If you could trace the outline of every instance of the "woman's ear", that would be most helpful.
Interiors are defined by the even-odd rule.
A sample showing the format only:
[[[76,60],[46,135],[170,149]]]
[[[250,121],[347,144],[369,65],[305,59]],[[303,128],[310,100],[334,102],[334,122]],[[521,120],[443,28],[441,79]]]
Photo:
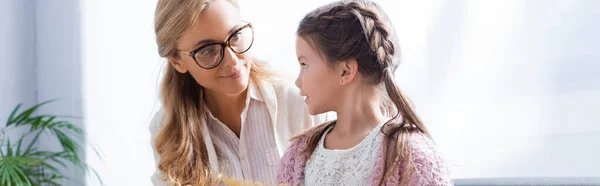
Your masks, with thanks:
[[[168,60],[171,65],[180,73],[186,73],[188,71],[186,67],[184,65],[182,59],[178,60],[173,57],[169,57]]]

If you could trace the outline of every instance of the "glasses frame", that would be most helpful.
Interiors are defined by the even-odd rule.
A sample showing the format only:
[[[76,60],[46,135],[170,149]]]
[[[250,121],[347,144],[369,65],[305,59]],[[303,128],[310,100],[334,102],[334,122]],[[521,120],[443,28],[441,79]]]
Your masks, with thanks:
[[[237,29],[230,35],[226,38],[225,42],[214,42],[208,43],[197,48],[189,52],[183,51],[179,51],[190,56],[195,62],[198,66],[204,69],[211,69],[215,68],[221,64],[223,60],[224,56],[225,49],[227,48],[231,49],[234,53],[238,54],[242,54],[246,52],[252,47],[254,40],[254,31],[251,23],[247,23],[247,24]],[[194,56],[195,56],[197,52],[205,48],[213,45],[217,45],[221,46],[219,61],[219,62],[212,66],[206,67],[202,66],[196,59]],[[252,33],[252,39],[250,44],[246,50],[242,51],[237,51],[231,46],[230,39],[235,35],[242,30],[247,28],[250,28]]]

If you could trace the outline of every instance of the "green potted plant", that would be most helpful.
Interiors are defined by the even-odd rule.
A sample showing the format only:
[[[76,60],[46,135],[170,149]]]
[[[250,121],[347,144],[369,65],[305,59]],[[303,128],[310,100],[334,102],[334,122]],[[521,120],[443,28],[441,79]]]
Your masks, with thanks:
[[[20,104],[12,111],[5,125],[0,128],[0,186],[8,186],[15,185],[19,186],[58,185],[62,182],[71,178],[64,176],[58,168],[62,167],[66,169],[69,165],[86,172],[89,176],[92,172],[102,185],[102,181],[96,171],[85,163],[82,151],[82,146],[87,144],[83,130],[76,125],[64,119],[74,117],[44,114],[37,114],[36,111],[42,106],[53,101],[51,100],[33,106],[22,111],[20,109],[22,105]],[[38,148],[36,144],[41,141],[40,137],[43,133],[47,133],[44,136],[57,139],[62,147],[62,150],[57,151],[43,150]],[[24,130],[24,133],[16,138],[12,139],[7,135],[10,134],[14,137],[14,131],[20,132]],[[99,155],[96,150],[96,155]]]

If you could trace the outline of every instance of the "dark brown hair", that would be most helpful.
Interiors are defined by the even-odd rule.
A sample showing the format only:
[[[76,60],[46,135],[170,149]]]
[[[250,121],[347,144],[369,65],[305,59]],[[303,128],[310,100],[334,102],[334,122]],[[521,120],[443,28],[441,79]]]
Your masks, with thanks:
[[[354,0],[350,1],[339,1],[321,7],[307,14],[301,21],[297,30],[297,35],[308,41],[322,56],[330,64],[354,58],[358,64],[358,72],[365,77],[366,84],[384,86],[387,98],[382,111],[392,117],[381,130],[387,136],[384,145],[384,169],[379,185],[383,184],[383,181],[399,168],[404,171],[401,176],[401,185],[405,185],[406,177],[415,170],[412,166],[408,138],[415,133],[422,133],[429,137],[429,133],[414,111],[406,97],[402,93],[394,80],[394,72],[397,68],[399,63],[399,53],[393,28],[386,14],[378,5],[373,2],[362,0]],[[333,123],[327,123],[314,128],[301,135],[307,137],[307,148],[304,153],[310,157],[320,138]]]

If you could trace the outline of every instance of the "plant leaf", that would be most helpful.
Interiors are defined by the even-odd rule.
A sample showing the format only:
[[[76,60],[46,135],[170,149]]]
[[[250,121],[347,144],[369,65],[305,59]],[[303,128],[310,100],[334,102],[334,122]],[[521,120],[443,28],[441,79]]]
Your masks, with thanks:
[[[78,147],[78,146],[74,140],[69,136],[60,130],[55,129],[53,130],[52,130],[56,135],[65,151],[68,151],[69,153],[73,153],[74,159],[74,160],[78,160],[79,154],[77,151]],[[77,164],[77,162],[74,161],[72,162]]]
[[[51,161],[61,165],[62,167],[67,168],[68,168],[66,164],[57,158],[55,157],[50,157],[49,160],[53,160]]]
[[[54,101],[50,100],[35,105],[24,110],[22,104],[17,105],[9,117],[6,126],[9,127],[29,127],[29,132],[21,136],[16,143],[10,143],[10,139],[4,137],[7,135],[0,136],[0,155],[0,186],[13,185],[60,185],[57,180],[70,178],[63,176],[57,167],[61,166],[68,169],[70,164],[77,168],[86,172],[88,176],[95,175],[101,185],[104,185],[98,173],[83,161],[80,153],[82,146],[87,145],[91,146],[94,150],[97,156],[101,157],[97,148],[86,140],[84,130],[78,126],[70,122],[62,119],[70,116],[48,115],[37,115],[37,112],[41,106]],[[44,131],[48,134],[57,138],[63,148],[61,152],[44,151],[40,151],[35,147],[40,141],[41,135]],[[32,142],[26,142],[25,138],[29,139],[30,135],[34,135]],[[2,134],[7,133],[3,129]],[[24,182],[18,182],[24,180]]]
[[[15,165],[15,169],[16,173],[14,174],[15,176],[16,177],[27,182],[27,185],[31,185],[31,182],[25,173],[21,170],[23,168],[17,165],[16,167]]]
[[[7,152],[5,156],[12,156],[12,150],[13,152],[12,147],[10,141],[10,139],[7,139]]]
[[[30,179],[24,171],[26,171],[28,166],[32,162],[39,161],[35,159],[13,156],[5,156],[0,159],[0,170],[2,174],[3,179],[0,183],[0,185],[13,185],[11,184],[20,185],[33,185]]]
[[[48,117],[45,115],[39,115],[41,116],[37,116],[29,118],[22,122],[22,124],[31,124],[31,126],[30,131],[34,131],[35,129],[40,128],[43,123],[44,122],[42,122],[45,117]]]
[[[9,177],[8,172],[4,158],[0,160],[0,178],[3,178],[0,181],[0,185],[8,185]]]
[[[5,155],[3,150],[2,150],[4,146],[4,141],[5,141],[4,137],[3,137],[0,142],[0,157],[4,157]]]
[[[27,109],[21,113],[16,117],[12,120],[7,123],[7,126],[13,124],[16,126],[17,126],[23,123],[29,119],[30,119],[31,114],[32,114],[41,106],[54,101],[56,100],[49,100],[35,105]]]
[[[17,112],[22,105],[23,104],[18,104],[16,108],[15,106],[15,108],[11,113],[7,121],[6,127],[7,125],[7,127],[14,123],[15,117],[16,112]]]
[[[85,169],[87,174],[90,175],[90,172],[93,173],[100,184],[100,185],[104,185],[102,180],[97,171],[86,164],[84,162]]]
[[[60,173],[60,172],[57,168],[50,164],[44,161],[44,162],[41,163],[43,168],[46,168],[51,170],[55,172],[56,173]]]
[[[57,116],[49,116],[49,118],[41,124],[43,128],[44,127],[49,126],[52,122],[53,120],[57,118]]]
[[[74,132],[71,134],[78,135],[78,137],[83,137],[84,134],[83,129],[67,121],[57,121],[59,122],[55,122],[49,125],[48,128],[55,129],[63,129],[61,128],[69,129],[64,132]]]
[[[55,186],[61,186],[61,185],[53,181],[56,179],[64,179],[64,177],[61,178],[52,178],[41,180],[39,181],[40,185],[41,183],[45,183]]]
[[[21,136],[17,143],[17,147],[16,149],[15,156],[20,156],[21,146],[23,139],[28,135],[25,135]]]
[[[36,135],[33,140],[32,140],[23,154],[23,156],[27,156],[33,149],[32,148],[35,143],[36,143],[39,137],[43,131],[44,130],[40,130]]]

